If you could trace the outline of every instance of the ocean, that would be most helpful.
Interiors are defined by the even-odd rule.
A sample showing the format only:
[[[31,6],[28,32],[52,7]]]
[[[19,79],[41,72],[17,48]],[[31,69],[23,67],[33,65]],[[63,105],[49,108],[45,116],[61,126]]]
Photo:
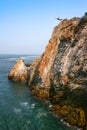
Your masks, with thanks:
[[[32,63],[32,61],[38,56],[36,55],[0,55],[0,130],[76,130],[73,128],[71,128],[61,123],[58,119],[51,115],[51,114],[49,111],[49,106],[45,104],[35,97],[33,96],[32,95],[28,85],[18,82],[15,82],[8,80],[8,74],[12,67],[20,57],[23,58],[25,63]]]

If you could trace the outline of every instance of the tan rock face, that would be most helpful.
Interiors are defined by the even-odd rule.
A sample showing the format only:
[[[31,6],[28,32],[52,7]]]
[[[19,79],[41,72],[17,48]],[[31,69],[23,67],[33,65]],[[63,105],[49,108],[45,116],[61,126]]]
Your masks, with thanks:
[[[66,20],[68,19],[63,20],[60,24],[55,27],[53,33],[45,50],[45,51],[41,57],[41,59],[35,64],[38,64],[38,68],[37,65],[33,65],[33,69],[31,69],[30,75],[31,75],[28,82],[34,81],[30,79],[32,79],[32,73],[35,80],[36,78],[37,82],[37,85],[42,88],[47,89],[50,93],[51,86],[55,86],[54,87],[55,92],[56,90],[59,86],[64,85],[62,86],[69,84],[69,85],[72,89],[73,85],[75,89],[76,86],[76,88],[84,84],[84,87],[87,83],[87,77],[86,79],[87,73],[86,75],[87,69],[87,44],[86,46],[87,40],[87,24],[81,26],[79,23],[80,23],[80,18],[72,18],[74,19]],[[36,70],[38,74],[35,74]],[[33,70],[35,71],[32,71]],[[38,76],[35,76],[36,75]],[[33,85],[33,82],[32,83]]]
[[[55,52],[57,48],[56,42],[53,38],[51,41],[50,39],[48,46],[47,44],[46,50],[42,57],[42,59],[39,65],[39,75],[41,79],[44,86],[49,86],[50,84],[49,80],[50,78],[50,74],[49,73],[53,63],[54,59],[55,55],[54,57],[55,53]],[[53,48],[55,49],[52,49]]]
[[[21,81],[26,82],[27,80],[27,70],[25,65],[24,64],[23,60],[21,59],[20,58],[11,70],[9,74],[8,73],[8,78],[13,80],[16,81]]]
[[[67,85],[69,82],[69,86],[71,87],[70,83],[71,85],[72,83],[79,87],[80,86],[82,85],[85,86],[87,85],[87,57],[86,59],[87,55],[87,44],[86,46],[87,42],[87,25],[86,23],[83,27],[79,28],[78,32],[77,33],[73,32],[74,33],[73,38],[73,40],[71,36],[71,41],[69,37],[69,39],[64,38],[60,40],[60,43],[58,47],[57,54],[56,54],[54,63],[51,70],[52,70],[51,73],[51,78],[53,82],[53,84],[59,86],[63,85]],[[78,26],[78,25],[73,29],[75,30]]]
[[[80,19],[78,18],[74,18],[69,20],[66,19],[62,21],[59,25],[55,27],[52,35],[52,38],[56,38],[61,40],[62,39],[70,39],[74,38],[75,33],[74,32],[75,27],[76,27],[79,22]]]
[[[79,22],[80,19],[78,18],[74,18],[70,20],[65,20],[61,22],[58,26],[55,27],[52,35],[51,39],[50,39],[45,51],[41,59],[41,61],[39,67],[39,75],[42,80],[44,86],[50,86],[51,82],[50,84],[51,73],[51,69],[55,67],[57,68],[56,65],[58,64],[55,64],[55,60],[58,61],[54,58],[56,58],[57,55],[58,57],[58,49],[61,45],[59,44],[61,44],[61,40],[63,39],[67,39],[67,41],[70,40],[70,42],[73,38],[74,40],[75,34],[74,32],[75,28]],[[62,81],[64,84],[63,78],[64,80],[66,79],[65,83],[66,82],[69,80],[68,76],[66,76],[67,70],[68,67],[69,69],[69,62],[71,62],[70,59],[69,53],[73,50],[68,50],[68,46],[67,44],[66,51],[67,51],[65,57],[66,58],[61,59],[62,61],[60,62],[64,62],[64,66],[61,71],[64,77],[63,77]],[[62,50],[63,51],[63,47],[62,48],[61,46]],[[61,54],[62,55],[63,52],[62,51]],[[62,67],[61,64],[60,66]],[[61,51],[61,49],[59,50]]]
[[[70,124],[80,126],[78,127],[83,127],[86,125],[87,115],[87,88],[87,22],[81,22],[81,18],[72,18],[74,19],[67,20],[63,20],[60,24],[55,27],[53,33],[45,50],[45,51],[38,62],[38,65],[34,71],[34,65],[33,68],[34,72],[33,79],[37,80],[37,84],[33,84],[35,82],[32,82],[33,88],[32,89],[32,93],[38,97],[38,98],[46,100],[50,100],[52,104],[57,104],[58,108],[55,113],[64,116],[65,120],[69,122]],[[31,71],[30,74],[31,76],[33,71]],[[34,73],[37,72],[36,74]]]

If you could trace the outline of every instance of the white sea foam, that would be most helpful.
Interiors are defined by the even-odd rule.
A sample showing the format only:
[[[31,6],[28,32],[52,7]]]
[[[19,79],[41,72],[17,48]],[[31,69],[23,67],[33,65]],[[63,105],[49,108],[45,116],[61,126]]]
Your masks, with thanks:
[[[69,128],[71,126],[68,122],[64,121],[64,118],[61,118],[61,122],[63,122],[63,124],[67,125]]]
[[[31,109],[35,108],[35,103],[29,105],[28,102],[21,102],[20,105],[22,108],[27,109]]]
[[[19,58],[22,58],[24,61],[24,59],[28,59],[30,57],[28,56],[24,56],[26,57],[23,56]]]
[[[40,112],[37,114],[37,118],[46,117],[47,115],[48,114],[44,112]]]
[[[20,58],[24,59],[23,60],[29,59],[33,58],[31,59],[34,59],[39,56],[35,55],[31,55],[29,56],[21,56],[8,58],[9,61],[16,61]]]
[[[21,109],[19,109],[15,108],[14,111],[16,114],[20,114],[21,113]]]
[[[20,58],[8,58],[8,60],[12,61],[16,61]]]
[[[50,108],[54,105],[50,104],[49,107]]]
[[[19,104],[23,107],[27,107],[28,105],[28,103],[26,102],[22,102]]]
[[[35,108],[35,103],[33,103],[32,105],[31,103],[31,108]]]

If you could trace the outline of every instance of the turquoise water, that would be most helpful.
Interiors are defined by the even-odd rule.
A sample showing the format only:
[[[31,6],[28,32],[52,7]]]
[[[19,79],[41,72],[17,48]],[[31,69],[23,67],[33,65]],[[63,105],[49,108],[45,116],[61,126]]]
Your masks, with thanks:
[[[44,104],[36,98],[32,96],[31,91],[30,91],[28,86],[19,82],[15,82],[8,80],[7,76],[9,71],[16,62],[18,58],[22,57],[23,58],[25,62],[32,62],[35,58],[37,56],[17,55],[0,55],[0,130],[73,130],[62,124],[54,117],[49,113],[48,106],[45,104]]]

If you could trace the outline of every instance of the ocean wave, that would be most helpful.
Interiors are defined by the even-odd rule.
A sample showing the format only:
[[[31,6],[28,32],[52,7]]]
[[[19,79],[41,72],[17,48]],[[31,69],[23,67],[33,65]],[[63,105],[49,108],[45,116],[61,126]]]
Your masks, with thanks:
[[[20,58],[24,59],[22,60],[30,59],[34,59],[38,56],[33,55],[35,56],[26,56],[14,57],[8,58],[8,60],[12,61],[16,61]]]
[[[22,102],[19,104],[23,107],[27,107],[28,105],[28,103],[26,102]]]
[[[31,104],[31,107],[29,108],[35,108],[35,103]]]
[[[50,108],[54,105],[50,104],[49,107]]]
[[[16,61],[20,58],[8,58],[9,61]]]
[[[31,109],[35,108],[35,103],[29,105],[28,102],[21,102],[20,105],[22,108],[27,109]]]
[[[31,108],[30,107],[28,103],[26,102],[21,102],[20,105],[22,108],[27,110]]]
[[[47,115],[47,113],[43,112],[38,112],[37,117],[37,118],[46,117]]]
[[[16,114],[20,114],[21,113],[21,109],[19,109],[15,108],[14,111]]]
[[[16,61],[21,58],[22,59],[24,60],[30,58],[28,57],[17,57],[13,58],[9,58],[6,60],[12,61]]]
[[[20,58],[21,58],[26,62],[27,61],[32,62],[35,58],[39,56],[40,55],[0,55],[0,60],[12,61],[16,61]]]

